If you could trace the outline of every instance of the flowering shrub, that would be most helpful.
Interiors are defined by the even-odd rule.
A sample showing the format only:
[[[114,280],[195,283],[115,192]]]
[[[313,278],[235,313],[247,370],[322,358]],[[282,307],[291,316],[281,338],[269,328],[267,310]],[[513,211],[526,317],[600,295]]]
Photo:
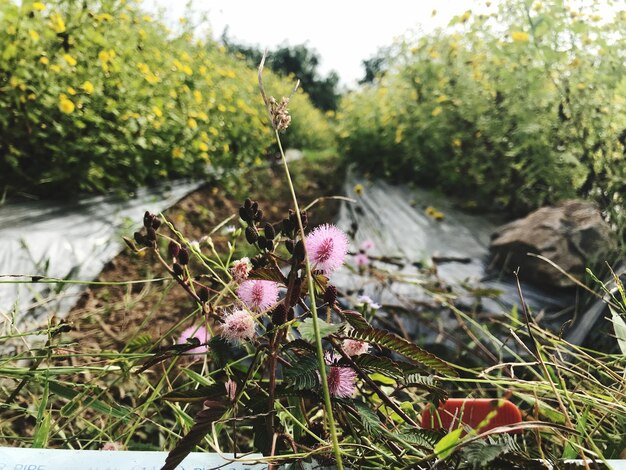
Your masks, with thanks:
[[[102,192],[112,189],[131,189],[137,186],[181,176],[202,176],[209,166],[229,170],[260,162],[261,157],[274,151],[262,102],[258,97],[255,72],[242,61],[230,56],[216,43],[195,38],[189,25],[175,33],[133,4],[118,0],[84,3],[62,0],[44,2],[2,2],[0,6],[0,110],[0,186],[15,191],[63,196],[82,191]],[[305,94],[295,96],[302,119],[292,127],[304,144],[325,148],[332,143],[326,118],[312,106]],[[287,92],[292,84],[273,76],[272,86]],[[321,130],[317,137],[311,132]]]
[[[343,151],[364,170],[437,186],[446,191],[463,197],[469,207],[479,206],[521,212],[559,199],[576,195],[593,197],[610,210],[613,221],[626,228],[626,221],[620,208],[624,206],[624,123],[626,118],[625,43],[626,12],[609,9],[605,17],[599,17],[595,8],[602,2],[573,3],[508,0],[480,15],[469,12],[454,19],[448,28],[396,44],[389,60],[389,71],[375,83],[347,96],[338,115],[339,137]]]
[[[319,447],[326,435],[313,430],[314,442],[301,432],[303,427],[311,430],[322,429],[325,421],[314,417],[324,400],[322,379],[326,381],[329,396],[344,439],[355,432],[355,425],[360,427],[363,409],[373,410],[379,400],[400,413],[409,434],[411,420],[385,392],[375,385],[369,374],[387,371],[401,378],[429,370],[445,375],[455,375],[452,366],[393,333],[373,328],[360,312],[343,309],[337,302],[337,289],[330,284],[330,277],[345,262],[348,246],[348,236],[333,225],[325,224],[315,228],[302,237],[296,212],[292,211],[282,220],[268,221],[257,202],[247,199],[238,211],[242,229],[234,232],[226,259],[232,259],[241,237],[256,252],[255,256],[223,263],[213,247],[210,251],[189,243],[167,219],[146,212],[144,219],[144,229],[127,242],[137,251],[153,250],[165,268],[198,305],[198,316],[202,326],[191,326],[183,331],[176,347],[180,354],[193,354],[195,358],[204,357],[208,364],[207,386],[185,392],[178,389],[165,395],[162,399],[173,401],[199,401],[205,405],[196,418],[196,423],[171,453],[165,468],[174,468],[195,445],[201,441],[213,422],[229,423],[229,416],[238,415],[237,420],[252,426],[253,450],[276,456],[298,448]],[[315,349],[316,327],[324,346],[324,375],[319,372]],[[244,369],[231,366],[243,353],[250,360]],[[311,319],[315,312],[326,312],[326,321]],[[299,218],[306,228],[308,216],[303,211]],[[367,419],[378,421],[373,411],[368,411]],[[296,409],[292,410],[293,399],[302,400]],[[313,285],[312,298],[307,286],[310,280]],[[211,284],[198,281],[208,275]],[[399,356],[391,360],[388,355],[393,352]],[[316,453],[327,455],[322,446]],[[312,272],[306,269],[307,256]],[[289,430],[300,427],[293,435]]]

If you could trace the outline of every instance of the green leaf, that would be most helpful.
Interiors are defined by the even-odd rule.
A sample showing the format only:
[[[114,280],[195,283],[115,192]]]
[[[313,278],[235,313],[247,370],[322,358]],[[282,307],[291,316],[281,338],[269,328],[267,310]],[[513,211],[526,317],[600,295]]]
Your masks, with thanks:
[[[380,356],[376,356],[369,354],[362,354],[351,358],[353,362],[359,366],[363,370],[369,374],[379,373],[388,377],[399,379],[404,377],[404,374],[396,362],[386,357]],[[347,361],[341,360],[340,364],[347,363]]]
[[[434,451],[438,458],[442,460],[448,457],[455,449],[460,439],[463,430],[462,428],[458,428],[445,435],[434,447]]]
[[[51,426],[51,416],[50,412],[46,411],[42,420],[38,422],[37,427],[34,434],[32,446],[34,448],[44,448],[47,446],[49,433]]]
[[[286,284],[286,279],[282,273],[276,268],[259,268],[250,272],[248,279],[255,280],[264,280],[276,282],[282,285]]]
[[[218,399],[223,398],[226,394],[226,390],[223,383],[213,383],[215,384],[194,389],[179,391],[173,391],[166,394],[160,398],[166,401],[177,402],[195,402],[210,399]]]
[[[383,347],[387,348],[412,360],[419,364],[430,368],[445,375],[454,376],[458,375],[451,365],[443,360],[401,337],[386,330],[380,330],[370,327],[363,329],[356,329],[346,333],[350,338],[368,342]]]
[[[306,390],[315,388],[319,385],[318,366],[318,358],[314,355],[301,356],[296,362],[292,361],[292,368],[285,368],[284,375],[285,381],[292,385],[292,387],[298,390]]]
[[[345,310],[340,313],[345,319],[348,323],[351,326],[357,330],[363,330],[371,326],[363,316],[362,314],[356,311],[349,310]]]
[[[315,343],[315,335],[312,318],[306,318],[300,325],[298,329],[303,339],[311,343]],[[335,333],[343,326],[340,324],[330,324],[321,319],[317,320],[320,336],[323,338],[331,334]]]
[[[360,402],[353,402],[352,404],[357,410],[365,431],[368,436],[378,437],[382,435],[384,432],[383,426],[379,418],[369,407],[364,404]]]
[[[622,354],[626,355],[626,323],[620,314],[611,307],[609,306],[610,310],[614,329],[618,344]]]
[[[216,383],[215,382],[215,381],[209,378],[205,377],[190,369],[185,368],[181,370],[192,380],[198,384],[205,386],[210,386]]]
[[[101,413],[121,419],[125,421],[132,411],[124,406],[117,404],[108,404],[101,400],[88,396],[84,393],[65,386],[57,382],[49,381],[50,391],[55,394],[71,401],[61,408],[61,412],[62,416],[69,416],[80,407],[91,408]],[[95,388],[95,394],[100,396],[104,394],[99,388]],[[90,393],[94,393],[93,389]]]

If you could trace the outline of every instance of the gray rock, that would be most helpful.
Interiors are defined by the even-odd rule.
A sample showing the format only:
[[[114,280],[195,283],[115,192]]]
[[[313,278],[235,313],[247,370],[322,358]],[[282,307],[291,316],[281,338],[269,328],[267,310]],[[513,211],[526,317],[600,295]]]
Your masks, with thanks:
[[[551,260],[568,273],[579,278],[584,275],[586,267],[603,260],[616,246],[613,234],[608,224],[604,221],[600,212],[593,203],[579,200],[566,200],[555,206],[543,207],[522,218],[499,227],[492,235],[490,250],[493,266],[504,270],[513,271],[519,267],[519,278],[548,287],[572,287],[574,283],[547,262],[527,254],[532,253],[540,255]]]

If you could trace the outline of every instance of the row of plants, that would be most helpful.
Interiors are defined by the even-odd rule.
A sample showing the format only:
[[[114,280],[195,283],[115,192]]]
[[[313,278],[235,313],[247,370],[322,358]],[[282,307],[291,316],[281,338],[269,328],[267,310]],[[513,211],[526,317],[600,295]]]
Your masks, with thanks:
[[[561,0],[542,3],[535,0],[507,0],[481,14],[470,11],[453,19],[448,27],[429,34],[406,38],[393,46],[385,59],[384,73],[373,83],[345,97],[338,118],[340,148],[363,169],[394,178],[432,184],[449,193],[462,196],[467,205],[507,210],[515,215],[566,197],[581,196],[597,200],[624,234],[626,219],[623,212],[626,176],[623,162],[626,131],[626,67],[625,63],[626,13],[605,2],[595,1],[582,4]]]
[[[117,0],[84,3],[67,0],[36,1],[2,2],[0,9],[0,187],[12,195],[18,192],[60,197],[82,192],[122,191],[158,181],[185,176],[202,176],[210,169],[232,170],[259,163],[263,157],[278,151],[271,143],[264,106],[257,93],[256,71],[212,40],[198,37],[199,26],[184,17],[177,31],[171,31],[159,19],[147,14],[140,4]],[[325,116],[311,105],[306,95],[300,91],[291,98],[298,116],[292,135],[311,148],[331,147],[333,137]],[[275,76],[268,79],[270,88],[281,94],[289,94],[293,83]]]

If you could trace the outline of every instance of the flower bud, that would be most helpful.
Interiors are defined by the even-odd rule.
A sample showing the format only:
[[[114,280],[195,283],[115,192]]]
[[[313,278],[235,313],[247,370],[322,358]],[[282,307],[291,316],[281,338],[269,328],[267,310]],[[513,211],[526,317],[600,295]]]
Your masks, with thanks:
[[[181,247],[178,254],[177,259],[180,264],[184,266],[188,264],[189,262],[189,254],[186,248],[182,247]]]
[[[276,306],[272,312],[271,318],[274,325],[279,326],[285,323],[287,318],[287,308],[284,303],[281,302]]]
[[[152,221],[151,227],[155,230],[157,230],[161,225],[161,221],[159,218],[155,217]]]
[[[285,241],[285,246],[286,248],[289,253],[293,254],[294,250],[294,246],[295,244],[293,240],[289,239]]]
[[[337,298],[337,288],[333,285],[329,284],[326,289],[324,295],[324,301],[331,307],[335,305]]]
[[[209,299],[209,291],[207,287],[206,286],[202,286],[197,292],[198,296],[202,303],[206,303]]]
[[[246,228],[245,233],[246,240],[251,244],[254,244],[257,240],[259,236],[254,226],[251,225]]]
[[[169,242],[168,247],[168,252],[170,256],[170,257],[174,258],[178,256],[180,249],[180,245],[176,242],[172,240],[172,241]]]
[[[268,248],[267,247],[268,240],[262,235],[259,235],[257,241],[259,248],[264,249]]]
[[[147,228],[151,226],[154,218],[154,215],[152,214],[148,211],[147,210],[144,214],[143,221],[143,226]]]
[[[180,277],[183,275],[184,271],[184,270],[180,264],[176,263],[174,263],[173,266],[173,270],[176,276]]]
[[[148,242],[152,242],[156,241],[156,233],[155,229],[151,226],[147,228],[147,233],[146,238]]]
[[[303,261],[305,257],[305,249],[302,240],[299,240],[295,245],[294,250],[294,254],[295,258],[299,261]]]
[[[133,236],[136,243],[142,246],[143,246],[146,244],[146,240],[144,236],[139,232],[134,232]]]
[[[275,238],[276,234],[274,227],[269,223],[266,223],[264,229],[265,236],[268,240],[272,240]]]

